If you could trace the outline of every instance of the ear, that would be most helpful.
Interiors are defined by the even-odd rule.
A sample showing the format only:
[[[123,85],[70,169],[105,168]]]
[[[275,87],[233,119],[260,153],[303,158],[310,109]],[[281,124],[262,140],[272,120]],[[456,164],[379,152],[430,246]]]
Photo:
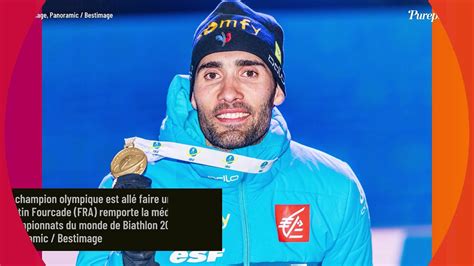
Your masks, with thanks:
[[[194,90],[191,95],[191,104],[192,106],[196,111],[197,107],[194,95]]]
[[[278,85],[276,89],[276,94],[275,92],[274,100],[273,102],[274,106],[278,106],[283,103],[285,99],[285,95],[283,91],[279,85]]]

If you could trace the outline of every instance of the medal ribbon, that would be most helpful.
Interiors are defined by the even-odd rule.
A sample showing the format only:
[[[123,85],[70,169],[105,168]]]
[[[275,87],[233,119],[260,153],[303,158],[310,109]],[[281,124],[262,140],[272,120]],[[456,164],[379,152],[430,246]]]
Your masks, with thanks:
[[[159,141],[149,140],[137,137],[125,138],[125,146],[128,147],[132,146],[141,150],[146,154],[148,162],[155,162],[165,157],[188,162],[211,166],[226,169],[255,174],[267,172],[278,158],[270,160],[264,160],[211,149],[197,146],[194,146],[172,142]]]

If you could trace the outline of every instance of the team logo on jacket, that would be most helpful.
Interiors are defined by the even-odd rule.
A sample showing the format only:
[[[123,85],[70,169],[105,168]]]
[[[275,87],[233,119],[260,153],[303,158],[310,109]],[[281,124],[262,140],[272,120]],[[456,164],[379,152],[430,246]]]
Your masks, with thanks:
[[[304,205],[275,205],[275,212],[277,229],[278,233],[278,237],[280,242],[309,242],[310,207],[309,203]]]
[[[171,254],[169,260],[172,263],[185,263],[183,262],[190,263],[203,263],[207,262],[210,263],[214,263],[220,258],[224,256],[225,249],[222,249],[222,251],[189,251],[191,252],[185,251],[176,251]]]

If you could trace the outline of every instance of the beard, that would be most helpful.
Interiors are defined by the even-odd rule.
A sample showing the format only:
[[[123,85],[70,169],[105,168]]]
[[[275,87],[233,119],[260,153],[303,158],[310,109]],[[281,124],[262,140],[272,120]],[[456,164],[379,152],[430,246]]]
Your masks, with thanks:
[[[213,146],[226,150],[230,150],[244,147],[256,144],[260,142],[266,134],[269,129],[273,104],[274,92],[271,97],[260,106],[259,105],[258,110],[254,110],[249,106],[241,101],[233,104],[223,103],[216,106],[212,112],[206,113],[198,107],[197,109],[200,126],[207,141]],[[246,110],[250,115],[251,120],[242,125],[218,125],[212,121],[216,119],[216,114],[221,110],[230,108],[241,108]]]

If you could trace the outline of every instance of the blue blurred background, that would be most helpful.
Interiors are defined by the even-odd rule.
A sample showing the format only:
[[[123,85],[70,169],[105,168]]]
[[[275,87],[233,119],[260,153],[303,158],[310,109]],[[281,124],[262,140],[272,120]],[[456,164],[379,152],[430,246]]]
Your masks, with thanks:
[[[275,16],[285,30],[285,67],[288,97],[280,109],[284,114],[294,140],[329,153],[349,163],[361,181],[368,199],[373,227],[402,231],[402,246],[397,262],[388,261],[384,264],[427,265],[431,254],[430,226],[431,222],[431,22],[408,20],[408,9],[431,12],[430,7],[422,2],[367,1],[358,7],[349,1],[299,1],[278,2],[275,6],[255,1],[246,1],[251,7]],[[108,172],[111,159],[123,147],[123,138],[133,136],[156,139],[165,111],[165,102],[168,85],[175,74],[186,74],[189,68],[192,38],[195,29],[218,2],[204,0],[202,5],[187,5],[188,1],[177,1],[161,6],[156,4],[143,8],[127,6],[124,1],[116,1],[113,7],[116,11],[112,20],[43,20],[43,186],[47,188],[95,188]],[[95,11],[109,7],[102,1],[91,1],[91,8]],[[65,8],[56,2],[47,1],[44,11]],[[380,238],[381,243],[390,241]]]

